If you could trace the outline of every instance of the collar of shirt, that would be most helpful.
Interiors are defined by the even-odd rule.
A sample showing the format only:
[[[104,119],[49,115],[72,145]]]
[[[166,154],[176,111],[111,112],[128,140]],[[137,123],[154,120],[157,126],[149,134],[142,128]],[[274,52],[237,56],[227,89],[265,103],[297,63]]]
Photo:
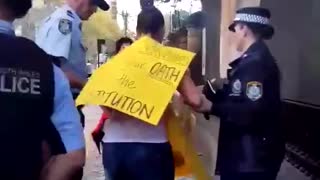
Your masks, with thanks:
[[[233,68],[237,66],[240,62],[240,61],[243,57],[241,55],[240,57],[236,59],[229,64],[230,67]]]
[[[64,10],[72,12],[74,18],[77,22],[81,23],[82,21],[78,14],[68,5],[67,4],[62,7]]]
[[[266,44],[261,40],[257,41],[250,46],[242,56],[244,59],[245,57],[246,56],[247,56],[253,53],[254,53],[267,50],[268,49]]]
[[[242,60],[252,55],[253,54],[259,53],[261,52],[268,51],[268,47],[266,45],[263,41],[257,41],[251,45],[241,56],[233,61],[228,65],[232,68],[233,68],[239,65],[241,61]]]
[[[0,33],[6,34],[9,35],[15,36],[15,30],[14,32],[13,24],[10,22],[2,20],[0,20]]]

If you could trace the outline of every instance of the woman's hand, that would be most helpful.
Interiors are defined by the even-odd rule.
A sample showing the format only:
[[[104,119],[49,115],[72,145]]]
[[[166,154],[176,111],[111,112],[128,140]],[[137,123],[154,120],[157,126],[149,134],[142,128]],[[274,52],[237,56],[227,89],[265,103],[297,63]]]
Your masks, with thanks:
[[[213,105],[211,101],[210,101],[205,97],[206,96],[202,94],[201,97],[201,103],[198,107],[194,107],[193,110],[199,113],[206,113],[210,112],[212,105]]]

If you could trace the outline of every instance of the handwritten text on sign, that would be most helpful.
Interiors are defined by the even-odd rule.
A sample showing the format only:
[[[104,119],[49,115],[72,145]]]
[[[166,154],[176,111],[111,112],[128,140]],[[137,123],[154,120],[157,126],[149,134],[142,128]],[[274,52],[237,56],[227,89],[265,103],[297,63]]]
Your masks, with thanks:
[[[92,76],[77,100],[77,105],[88,104],[106,106],[127,114],[154,125],[158,124],[171,98],[182,78],[186,70],[194,56],[194,54],[190,52],[164,46],[147,37],[145,37],[135,42],[135,43],[113,58],[100,68],[94,72]]]

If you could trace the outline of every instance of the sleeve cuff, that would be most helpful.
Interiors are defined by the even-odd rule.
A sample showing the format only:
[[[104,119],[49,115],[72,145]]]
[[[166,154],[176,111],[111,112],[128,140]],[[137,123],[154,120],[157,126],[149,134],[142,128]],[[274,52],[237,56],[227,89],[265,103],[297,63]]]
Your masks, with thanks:
[[[210,110],[210,113],[213,115],[220,117],[221,113],[221,109],[220,106],[222,106],[218,103],[213,103]]]

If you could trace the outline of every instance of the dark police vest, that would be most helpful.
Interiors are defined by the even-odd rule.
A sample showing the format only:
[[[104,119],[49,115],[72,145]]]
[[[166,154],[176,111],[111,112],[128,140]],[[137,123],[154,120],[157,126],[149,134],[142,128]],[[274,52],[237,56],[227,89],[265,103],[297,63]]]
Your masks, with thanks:
[[[0,179],[21,180],[38,180],[43,163],[42,160],[42,141],[47,138],[49,127],[52,127],[50,118],[53,112],[54,82],[53,66],[46,54],[32,42],[26,39],[0,33],[0,124],[0,141],[1,145],[0,152]]]

